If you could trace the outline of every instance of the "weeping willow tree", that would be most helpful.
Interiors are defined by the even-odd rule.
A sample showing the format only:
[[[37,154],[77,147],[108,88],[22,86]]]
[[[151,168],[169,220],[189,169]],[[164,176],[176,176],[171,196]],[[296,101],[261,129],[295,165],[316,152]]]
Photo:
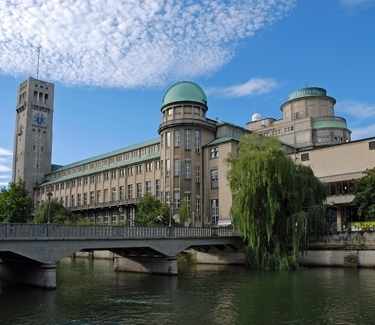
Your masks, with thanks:
[[[296,164],[288,157],[279,141],[273,138],[268,138],[255,135],[246,135],[241,138],[238,155],[230,159],[231,168],[229,175],[230,184],[233,196],[232,213],[234,224],[241,232],[248,246],[251,265],[263,269],[288,269],[295,266],[298,254],[304,249],[309,237],[319,231],[323,222],[324,212],[325,188],[315,176],[310,168]]]

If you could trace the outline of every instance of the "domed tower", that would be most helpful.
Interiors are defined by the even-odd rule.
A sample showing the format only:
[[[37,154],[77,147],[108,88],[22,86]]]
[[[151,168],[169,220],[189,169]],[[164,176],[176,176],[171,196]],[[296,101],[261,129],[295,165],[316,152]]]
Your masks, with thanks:
[[[172,215],[178,216],[181,205],[185,204],[189,211],[191,222],[196,225],[201,224],[203,207],[202,192],[203,162],[202,147],[215,138],[216,123],[206,118],[207,106],[207,98],[204,92],[200,86],[192,82],[186,81],[182,81],[174,84],[167,89],[163,98],[161,107],[162,119],[159,129],[159,133],[161,138],[161,166],[162,170],[161,181],[161,185],[163,193],[163,201],[170,206]]]
[[[306,87],[293,92],[289,95],[287,101],[281,105],[281,110],[283,114],[283,122],[289,121],[294,124],[295,132],[299,133],[300,141],[296,141],[302,143],[305,141],[314,146],[330,145],[350,141],[351,131],[347,128],[346,119],[336,116],[334,110],[334,106],[336,102],[335,98],[327,95],[327,91],[323,88],[317,87]]]

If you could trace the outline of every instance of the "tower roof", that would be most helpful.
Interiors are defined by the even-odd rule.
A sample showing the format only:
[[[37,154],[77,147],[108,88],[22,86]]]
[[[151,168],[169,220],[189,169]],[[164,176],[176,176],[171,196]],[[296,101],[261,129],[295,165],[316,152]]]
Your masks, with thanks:
[[[288,97],[288,101],[291,100],[304,97],[310,97],[323,96],[327,96],[327,92],[324,88],[316,87],[305,87],[307,88],[302,88],[295,91],[291,93]]]
[[[171,103],[187,101],[200,103],[206,105],[207,103],[207,97],[205,93],[201,87],[195,83],[190,81],[181,81],[174,84],[167,89],[163,97],[162,103],[162,107]]]

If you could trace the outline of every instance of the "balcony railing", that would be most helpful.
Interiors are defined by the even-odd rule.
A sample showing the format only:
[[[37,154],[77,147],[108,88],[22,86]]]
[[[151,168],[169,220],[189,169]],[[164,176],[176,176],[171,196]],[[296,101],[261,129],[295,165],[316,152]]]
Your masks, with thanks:
[[[51,224],[0,224],[0,241],[5,240],[97,240],[109,240],[162,239],[184,239],[222,238],[239,237],[240,233],[228,227],[223,228],[217,227],[213,228],[189,227],[134,227],[112,226],[75,226]]]
[[[104,202],[94,203],[83,205],[78,205],[71,207],[66,207],[72,211],[77,211],[95,209],[112,207],[128,205],[134,205],[141,199],[139,198],[132,198],[134,199],[129,199],[112,201]]]

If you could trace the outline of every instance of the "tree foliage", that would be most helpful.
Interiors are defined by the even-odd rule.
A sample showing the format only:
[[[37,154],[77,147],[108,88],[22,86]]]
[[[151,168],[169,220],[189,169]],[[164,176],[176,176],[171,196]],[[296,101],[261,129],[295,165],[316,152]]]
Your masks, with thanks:
[[[56,200],[52,200],[49,202],[44,202],[39,205],[36,210],[33,222],[39,224],[43,223],[64,224],[87,224],[88,220],[82,216],[77,214],[73,214],[68,210],[60,203]]]
[[[22,223],[32,219],[32,213],[33,205],[32,200],[25,188],[24,183],[20,181],[16,183],[10,183],[8,187],[5,187],[0,190],[0,222],[15,223]]]
[[[135,219],[135,223],[138,225],[147,226],[151,226],[161,224],[167,225],[169,222],[169,208],[159,200],[155,198],[151,195],[147,193],[140,201],[137,206],[136,214]]]
[[[278,269],[289,268],[295,265],[298,254],[303,249],[309,234],[321,226],[323,215],[323,203],[325,199],[325,188],[315,176],[310,168],[300,165],[296,165],[286,154],[280,142],[273,138],[268,138],[255,135],[246,135],[241,138],[238,155],[230,159],[231,169],[229,175],[230,184],[233,196],[232,213],[234,223],[241,232],[248,245],[254,267],[266,269]]]
[[[180,224],[185,226],[189,224],[191,221],[191,213],[190,208],[186,199],[185,198],[182,202],[182,203],[179,210],[179,222]]]
[[[357,186],[355,193],[355,198],[353,202],[358,208],[358,213],[361,218],[365,220],[371,220],[375,219],[375,168],[371,169],[366,172],[367,175],[360,180]]]

